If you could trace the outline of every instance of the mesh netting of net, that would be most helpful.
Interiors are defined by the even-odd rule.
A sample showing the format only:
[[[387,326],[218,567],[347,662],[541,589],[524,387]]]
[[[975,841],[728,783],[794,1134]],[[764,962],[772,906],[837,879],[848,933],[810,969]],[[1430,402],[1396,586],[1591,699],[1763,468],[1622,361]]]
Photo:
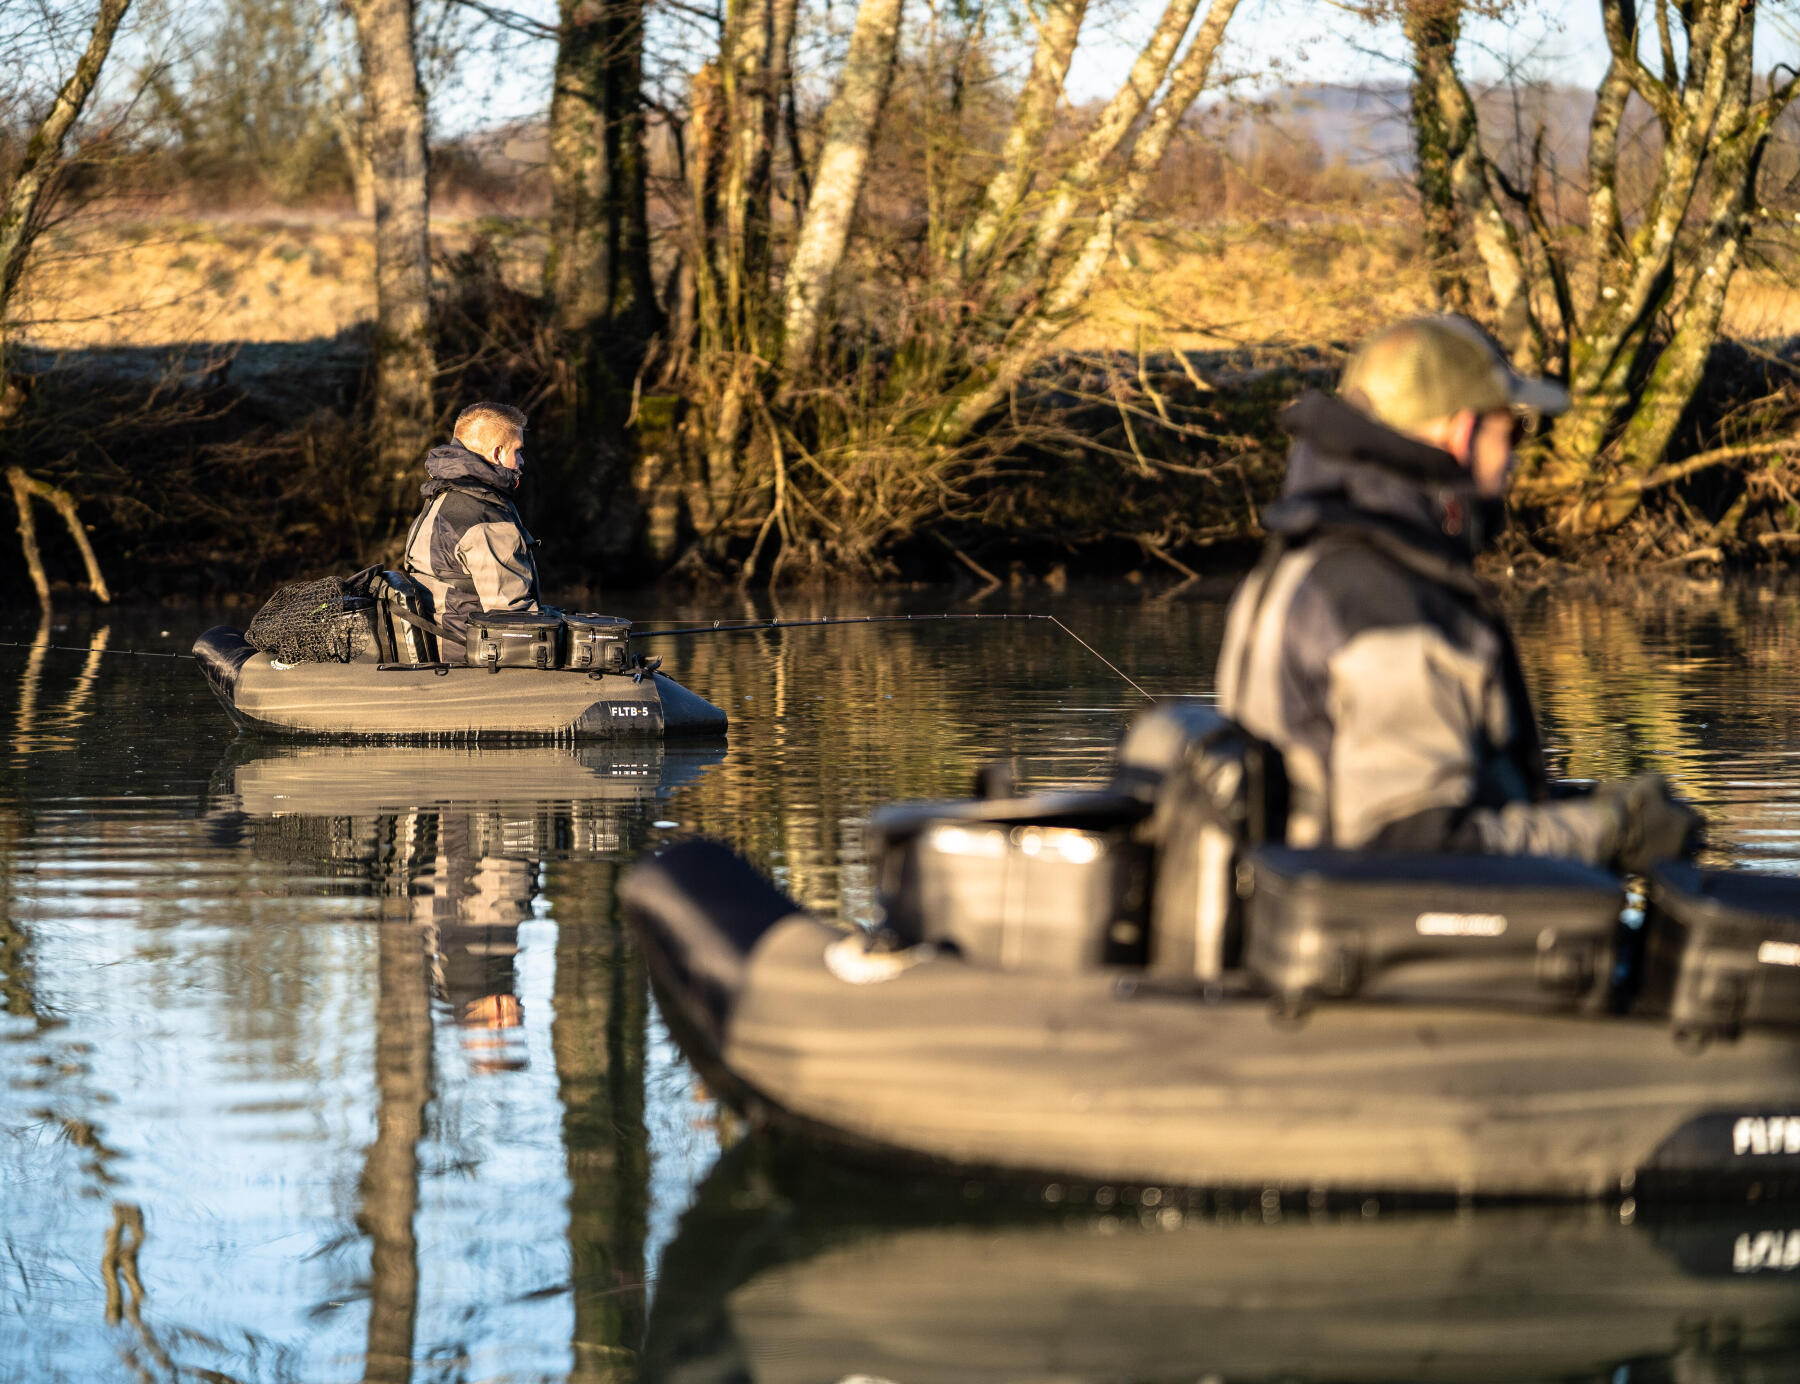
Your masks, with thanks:
[[[361,652],[364,623],[346,609],[344,585],[337,577],[294,584],[278,589],[253,618],[244,636],[250,644],[281,663],[348,662]]]

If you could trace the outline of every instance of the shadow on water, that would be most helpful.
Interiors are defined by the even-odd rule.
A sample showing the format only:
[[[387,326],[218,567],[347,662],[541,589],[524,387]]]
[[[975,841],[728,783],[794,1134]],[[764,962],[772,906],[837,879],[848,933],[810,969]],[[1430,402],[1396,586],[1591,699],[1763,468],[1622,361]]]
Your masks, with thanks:
[[[905,1196],[794,1154],[744,1142],[726,1154],[701,1188],[663,1260],[645,1351],[645,1377],[691,1384],[774,1384],[850,1377],[910,1381],[1287,1381],[1291,1384],[1576,1380],[1605,1384],[1766,1384],[1800,1377],[1800,1304],[1792,1264],[1800,1254],[1800,1212],[1630,1223],[1611,1207],[1516,1208],[1464,1213],[1269,1215],[1253,1201],[1196,1212],[1135,1209],[1106,1217],[972,1203],[954,1190]]]

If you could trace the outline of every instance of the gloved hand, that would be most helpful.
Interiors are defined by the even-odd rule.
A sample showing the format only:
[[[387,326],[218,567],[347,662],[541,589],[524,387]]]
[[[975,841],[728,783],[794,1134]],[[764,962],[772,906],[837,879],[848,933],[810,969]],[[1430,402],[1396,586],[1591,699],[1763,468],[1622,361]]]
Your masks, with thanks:
[[[1687,803],[1671,795],[1666,781],[1660,774],[1647,774],[1628,780],[1600,784],[1593,796],[1616,805],[1620,815],[1620,829],[1614,863],[1624,873],[1641,874],[1657,863],[1692,855],[1703,842],[1705,819]]]

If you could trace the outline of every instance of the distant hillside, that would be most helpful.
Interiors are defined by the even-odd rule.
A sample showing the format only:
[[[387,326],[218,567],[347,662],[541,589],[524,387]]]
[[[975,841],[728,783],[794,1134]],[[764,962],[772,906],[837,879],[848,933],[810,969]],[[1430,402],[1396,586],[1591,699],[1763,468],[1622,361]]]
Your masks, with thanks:
[[[1373,173],[1410,176],[1413,164],[1409,123],[1409,92],[1403,83],[1364,85],[1309,85],[1280,89],[1252,102],[1217,102],[1202,118],[1227,141],[1234,154],[1244,158],[1275,140],[1316,150],[1326,163],[1338,162]],[[1510,164],[1510,152],[1521,139],[1527,146],[1540,125],[1545,129],[1545,157],[1566,169],[1584,162],[1587,131],[1593,108],[1593,93],[1573,88],[1535,88],[1526,90],[1496,89],[1475,93],[1486,142],[1494,156]]]

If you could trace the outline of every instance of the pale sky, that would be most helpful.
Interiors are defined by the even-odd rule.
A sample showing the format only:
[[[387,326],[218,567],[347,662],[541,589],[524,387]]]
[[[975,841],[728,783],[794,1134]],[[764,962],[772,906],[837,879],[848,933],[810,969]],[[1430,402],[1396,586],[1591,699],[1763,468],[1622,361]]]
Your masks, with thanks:
[[[1258,85],[1376,83],[1405,78],[1403,50],[1396,26],[1371,27],[1329,0],[1244,0],[1230,26],[1224,68],[1259,80]],[[1462,52],[1465,76],[1477,85],[1497,81],[1511,62],[1532,79],[1592,87],[1607,65],[1598,4],[1592,0],[1526,0],[1505,23],[1476,20],[1467,25]],[[1070,99],[1079,103],[1110,98],[1135,56],[1137,42],[1162,10],[1162,0],[1095,0],[1066,86]],[[547,44],[520,45],[503,58],[479,57],[465,69],[465,88],[492,94],[480,119],[458,120],[447,109],[439,117],[447,134],[483,123],[537,115],[546,108],[551,54]],[[549,23],[555,22],[555,0],[513,0],[513,8]],[[815,7],[846,29],[854,14],[852,0],[829,0]],[[697,50],[683,67],[697,67],[706,55]]]

